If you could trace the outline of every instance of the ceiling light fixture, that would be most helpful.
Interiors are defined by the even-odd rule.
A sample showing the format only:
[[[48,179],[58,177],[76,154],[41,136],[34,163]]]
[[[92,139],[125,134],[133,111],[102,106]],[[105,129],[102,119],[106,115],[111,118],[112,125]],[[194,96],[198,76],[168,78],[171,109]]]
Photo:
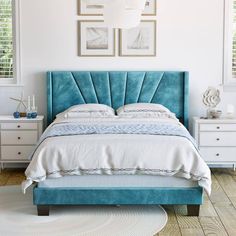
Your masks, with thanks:
[[[141,17],[143,9],[144,9],[146,0],[108,0],[104,6],[104,21],[107,26],[111,28],[120,28],[125,29],[132,28],[138,26],[141,20]]]
[[[104,8],[104,15],[103,13],[105,25],[109,27],[110,28],[118,28],[125,29],[132,28],[138,26],[141,20],[142,11],[144,10],[145,6],[146,0],[83,0],[90,4],[102,5]]]

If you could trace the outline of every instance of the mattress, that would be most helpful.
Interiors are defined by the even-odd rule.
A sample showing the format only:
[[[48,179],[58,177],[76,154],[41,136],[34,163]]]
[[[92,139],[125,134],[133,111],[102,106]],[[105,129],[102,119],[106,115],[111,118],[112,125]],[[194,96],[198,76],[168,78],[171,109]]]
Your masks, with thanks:
[[[157,176],[147,175],[85,175],[83,176],[66,176],[58,178],[47,179],[43,181],[38,183],[38,187],[46,188],[75,187],[85,188],[104,187],[145,187],[197,187],[199,182],[176,177]]]

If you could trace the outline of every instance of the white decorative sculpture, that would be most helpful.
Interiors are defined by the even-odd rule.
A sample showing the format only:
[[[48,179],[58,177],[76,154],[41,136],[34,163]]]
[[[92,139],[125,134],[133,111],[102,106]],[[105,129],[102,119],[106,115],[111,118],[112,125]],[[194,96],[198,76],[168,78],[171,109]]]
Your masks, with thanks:
[[[24,99],[24,94],[22,91],[21,96],[20,98],[16,98],[10,97],[10,99],[15,101],[19,103],[18,104],[16,110],[17,111],[19,112],[23,106],[23,110],[25,113],[26,108],[27,108],[25,103],[26,101]]]
[[[25,103],[26,101],[24,99],[24,92],[22,92],[21,95],[21,97],[19,98],[10,97],[11,100],[18,102],[18,104],[16,110],[13,114],[14,118],[25,117],[26,115],[26,107]]]
[[[207,118],[211,118],[211,113],[212,109],[216,107],[220,102],[221,101],[220,96],[220,91],[217,89],[213,87],[209,87],[204,93],[203,95],[203,99],[202,100],[204,105],[207,106],[208,110],[207,108]]]

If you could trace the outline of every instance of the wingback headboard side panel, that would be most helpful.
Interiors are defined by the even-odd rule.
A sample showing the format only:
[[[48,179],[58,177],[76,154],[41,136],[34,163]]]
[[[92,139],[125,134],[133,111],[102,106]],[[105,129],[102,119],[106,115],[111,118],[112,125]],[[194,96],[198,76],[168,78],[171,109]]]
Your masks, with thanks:
[[[163,105],[170,109],[183,122],[186,127],[188,127],[188,72],[153,71],[97,71],[53,71],[47,73],[48,113],[48,125],[52,122],[56,115],[73,105],[88,103],[96,103],[105,104],[116,109],[125,104],[145,102],[146,103],[158,103]]]

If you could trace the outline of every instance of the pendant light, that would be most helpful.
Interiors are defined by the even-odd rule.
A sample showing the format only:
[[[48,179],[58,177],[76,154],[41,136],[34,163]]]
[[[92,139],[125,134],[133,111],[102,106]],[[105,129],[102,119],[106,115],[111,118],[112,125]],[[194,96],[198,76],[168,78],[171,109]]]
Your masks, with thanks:
[[[132,28],[138,26],[141,20],[141,16],[145,3],[145,1],[141,0],[111,0],[105,4],[104,7],[104,19],[105,25],[106,25],[111,28],[120,28],[125,29]]]
[[[110,28],[118,28],[125,29],[132,28],[138,26],[141,20],[141,18],[142,12],[145,7],[146,0],[82,0],[85,1],[87,5],[88,4],[95,5],[93,4],[100,5],[104,8],[104,14],[103,14],[105,25],[109,27]]]

